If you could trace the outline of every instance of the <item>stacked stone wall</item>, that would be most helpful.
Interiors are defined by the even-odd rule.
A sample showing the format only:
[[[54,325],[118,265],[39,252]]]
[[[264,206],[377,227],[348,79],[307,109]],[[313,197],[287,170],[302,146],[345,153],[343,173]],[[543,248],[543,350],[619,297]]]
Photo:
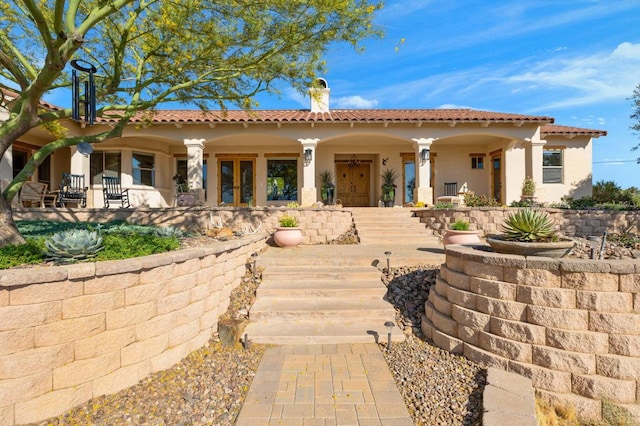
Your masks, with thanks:
[[[640,211],[575,210],[557,209],[546,208],[541,210],[548,212],[562,234],[580,237],[595,235],[601,235],[606,231],[610,233],[622,233],[629,232],[640,234]],[[433,209],[421,209],[415,211],[415,215],[421,218],[421,222],[438,234],[442,235],[456,220],[463,219],[470,222],[470,229],[479,231],[481,238],[489,235],[502,233],[501,226],[508,215],[517,209],[514,208],[483,208]]]
[[[266,235],[255,235],[215,245],[125,260],[75,264],[66,266],[18,269],[0,271],[0,425],[32,423],[57,415],[93,397],[113,393],[131,386],[152,373],[169,368],[193,351],[205,345],[217,329],[218,317],[227,310],[231,291],[240,284],[250,255],[264,247]]]
[[[539,396],[550,403],[575,406],[579,415],[587,419],[600,419],[603,401],[611,401],[630,410],[640,422],[640,260],[599,261],[570,259],[555,259],[504,255],[464,246],[447,246],[446,263],[441,266],[440,273],[425,305],[422,330],[437,346],[485,365],[517,373],[530,378]]]
[[[29,209],[19,208],[14,209],[14,220],[43,220],[100,223],[115,220],[122,220],[132,223],[160,226],[176,226],[186,229],[196,229],[205,230],[213,227],[211,217],[220,217],[224,226],[240,231],[250,225],[256,227],[261,224],[260,231],[272,233],[278,225],[279,218],[285,215],[296,217],[303,232],[303,244],[322,244],[334,240],[351,228],[353,221],[350,211],[337,208],[299,208],[295,209],[275,208],[238,208],[224,207],[216,208],[195,207],[191,208],[172,208],[152,209],[148,208],[122,209],[95,209],[33,208]]]

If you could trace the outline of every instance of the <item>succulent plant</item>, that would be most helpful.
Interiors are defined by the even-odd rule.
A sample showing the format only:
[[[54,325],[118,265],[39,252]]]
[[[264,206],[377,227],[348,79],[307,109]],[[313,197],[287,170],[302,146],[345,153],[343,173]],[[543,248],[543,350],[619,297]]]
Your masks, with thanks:
[[[291,216],[285,215],[286,216],[282,216],[279,220],[280,227],[296,227],[298,226],[298,222],[296,218]]]
[[[49,239],[45,241],[45,255],[47,260],[51,260],[57,263],[63,263],[72,262],[89,259],[95,257],[98,252],[104,249],[102,236],[98,232],[94,232],[86,230],[70,230],[56,233]]]
[[[154,232],[156,236],[161,237],[166,237],[164,238],[173,237],[180,238],[184,237],[184,232],[181,230],[175,227],[171,226],[165,226],[167,227],[162,227],[156,228]]]
[[[520,210],[510,214],[505,220],[502,229],[506,234],[505,239],[513,241],[529,242],[534,241],[556,241],[557,237],[553,222],[546,212],[527,208]]]
[[[460,219],[451,224],[450,229],[455,230],[464,231],[468,231],[470,226],[469,222],[461,219]]]

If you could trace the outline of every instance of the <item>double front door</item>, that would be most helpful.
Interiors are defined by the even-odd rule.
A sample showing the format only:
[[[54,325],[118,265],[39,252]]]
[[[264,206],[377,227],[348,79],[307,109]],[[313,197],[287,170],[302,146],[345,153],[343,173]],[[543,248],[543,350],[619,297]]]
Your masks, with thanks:
[[[348,207],[366,207],[370,206],[370,163],[363,162],[356,165],[352,165],[345,163],[336,163],[337,185],[337,198],[342,201],[343,206]]]
[[[255,158],[232,157],[230,158],[218,158],[218,205],[223,204],[231,206],[253,206],[255,197]]]

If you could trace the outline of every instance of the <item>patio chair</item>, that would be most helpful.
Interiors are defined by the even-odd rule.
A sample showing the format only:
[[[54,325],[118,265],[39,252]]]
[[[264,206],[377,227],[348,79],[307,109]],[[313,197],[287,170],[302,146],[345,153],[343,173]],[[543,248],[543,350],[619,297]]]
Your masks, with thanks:
[[[106,176],[103,175],[102,178],[104,201],[105,208],[109,208],[109,201],[119,201],[122,208],[130,208],[128,189],[122,190],[119,178]]]
[[[20,193],[20,205],[24,207],[31,206],[38,203],[39,207],[45,208],[45,198],[47,194],[48,190],[48,184],[39,182],[30,182],[24,182],[21,188]]]
[[[86,199],[88,187],[84,186],[84,175],[80,175],[65,173],[63,173],[61,182],[59,186],[58,200],[61,207],[65,207],[65,203],[75,203],[82,207],[86,207]]]

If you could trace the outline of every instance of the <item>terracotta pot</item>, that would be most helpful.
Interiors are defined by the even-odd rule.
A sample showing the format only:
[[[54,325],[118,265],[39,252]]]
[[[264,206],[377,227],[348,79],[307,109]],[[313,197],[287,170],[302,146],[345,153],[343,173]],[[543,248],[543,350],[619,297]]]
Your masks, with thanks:
[[[273,236],[275,243],[280,247],[294,247],[300,244],[303,240],[302,232],[300,227],[276,227],[276,230]]]
[[[498,236],[487,237],[487,242],[496,253],[513,254],[524,256],[536,256],[558,258],[566,256],[574,246],[575,242],[566,238],[555,242],[522,242],[505,240]]]
[[[478,231],[466,230],[457,230],[447,229],[443,237],[443,243],[445,246],[451,244],[473,244],[481,242],[478,235]]]

